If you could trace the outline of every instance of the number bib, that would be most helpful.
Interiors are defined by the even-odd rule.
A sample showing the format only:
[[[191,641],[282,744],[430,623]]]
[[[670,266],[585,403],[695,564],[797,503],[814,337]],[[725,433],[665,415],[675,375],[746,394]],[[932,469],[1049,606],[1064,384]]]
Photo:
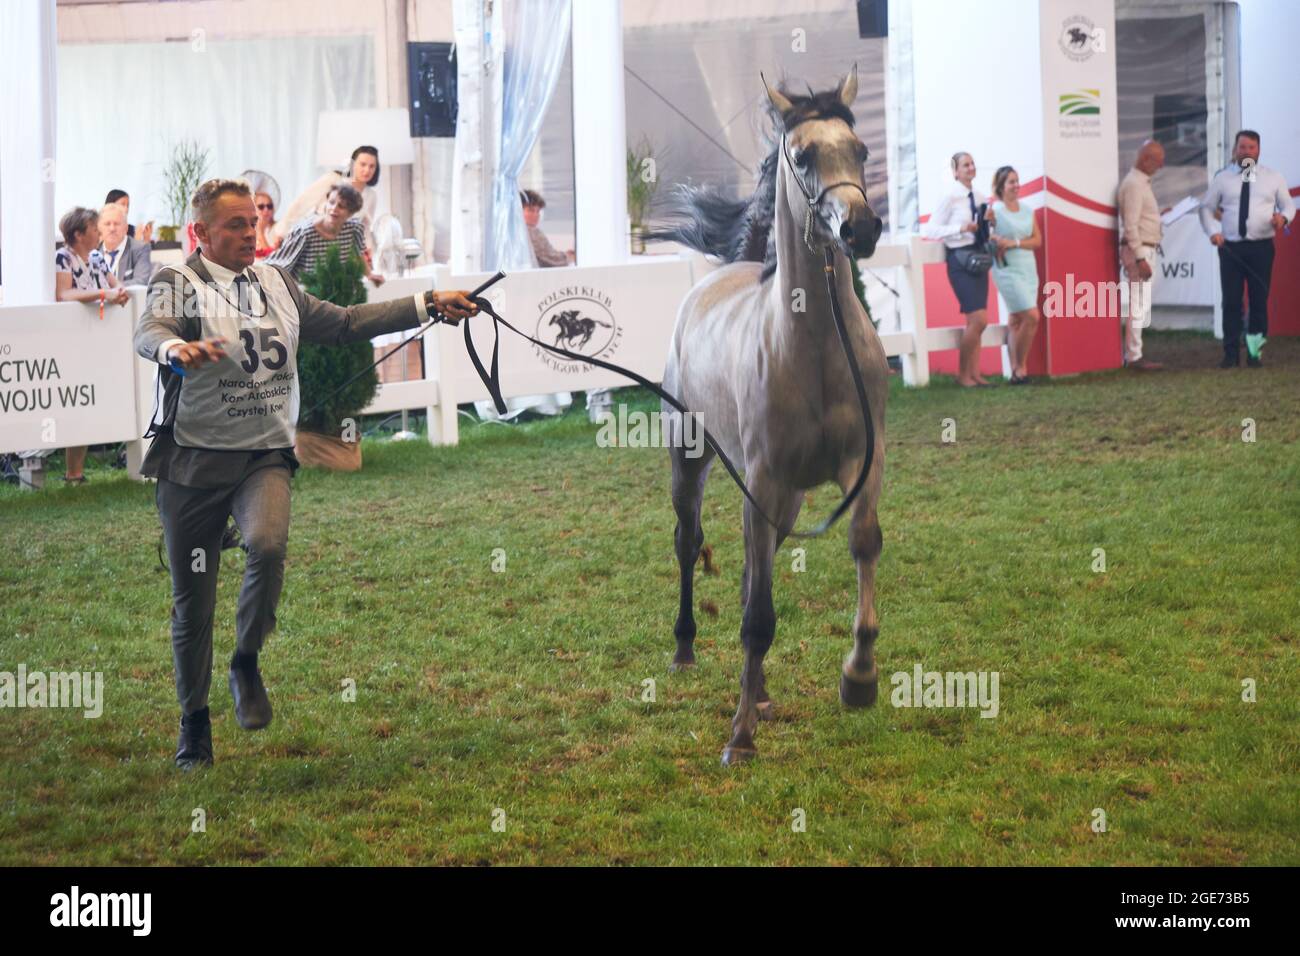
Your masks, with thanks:
[[[172,437],[179,446],[220,450],[263,450],[294,446],[300,398],[295,355],[299,339],[299,311],[281,274],[273,267],[257,264],[248,269],[257,279],[265,305],[264,315],[244,315],[214,286],[206,283],[187,266],[175,266],[197,292],[203,339],[224,338],[227,358],[188,372],[181,380]]]

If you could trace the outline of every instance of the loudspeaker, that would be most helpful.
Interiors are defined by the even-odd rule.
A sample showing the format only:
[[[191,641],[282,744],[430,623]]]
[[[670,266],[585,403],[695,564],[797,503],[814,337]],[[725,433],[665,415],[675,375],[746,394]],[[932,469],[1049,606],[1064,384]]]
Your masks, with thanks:
[[[888,34],[888,0],[857,0],[857,12],[860,38],[867,39],[873,39],[886,38]]]
[[[412,138],[431,137],[454,137],[458,109],[457,94],[457,65],[454,44],[431,42],[409,42],[408,47],[408,75],[410,134]]]

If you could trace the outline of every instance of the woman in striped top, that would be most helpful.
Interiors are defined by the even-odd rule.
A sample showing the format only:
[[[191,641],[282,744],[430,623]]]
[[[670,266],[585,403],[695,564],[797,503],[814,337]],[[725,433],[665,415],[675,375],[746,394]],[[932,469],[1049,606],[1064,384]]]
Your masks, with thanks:
[[[276,251],[266,258],[267,264],[281,266],[298,280],[304,274],[313,270],[330,245],[339,243],[341,257],[345,259],[354,251],[366,261],[367,277],[376,285],[382,284],[384,277],[370,269],[369,257],[365,247],[364,228],[358,219],[352,218],[362,207],[361,195],[349,185],[339,185],[330,190],[325,205],[325,211],[295,227]]]

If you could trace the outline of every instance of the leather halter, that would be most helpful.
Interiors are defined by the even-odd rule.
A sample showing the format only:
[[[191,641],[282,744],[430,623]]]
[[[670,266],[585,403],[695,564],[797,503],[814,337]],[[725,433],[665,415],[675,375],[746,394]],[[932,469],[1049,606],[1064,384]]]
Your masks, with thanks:
[[[844,180],[827,186],[814,196],[804,183],[788,151],[787,130],[781,136],[781,149],[791,175],[807,203],[804,228],[804,240],[809,250],[815,253],[817,249],[812,242],[812,224],[814,214],[825,223],[819,207],[822,201],[831,190],[843,186],[847,186],[857,189],[869,207],[870,202],[861,183]]]

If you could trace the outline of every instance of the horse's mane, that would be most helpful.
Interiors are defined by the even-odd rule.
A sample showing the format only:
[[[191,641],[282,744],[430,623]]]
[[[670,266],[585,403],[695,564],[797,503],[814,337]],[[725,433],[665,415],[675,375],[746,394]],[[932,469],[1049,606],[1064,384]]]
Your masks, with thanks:
[[[727,263],[746,261],[763,263],[761,282],[771,276],[776,270],[776,250],[774,229],[777,164],[781,133],[806,120],[839,118],[854,126],[853,114],[840,100],[837,89],[803,95],[794,93],[781,86],[779,90],[793,105],[784,118],[765,96],[763,100],[767,120],[762,134],[767,153],[759,165],[756,188],[748,199],[732,199],[716,187],[677,183],[659,212],[664,223],[646,232],[646,238],[675,241]]]

